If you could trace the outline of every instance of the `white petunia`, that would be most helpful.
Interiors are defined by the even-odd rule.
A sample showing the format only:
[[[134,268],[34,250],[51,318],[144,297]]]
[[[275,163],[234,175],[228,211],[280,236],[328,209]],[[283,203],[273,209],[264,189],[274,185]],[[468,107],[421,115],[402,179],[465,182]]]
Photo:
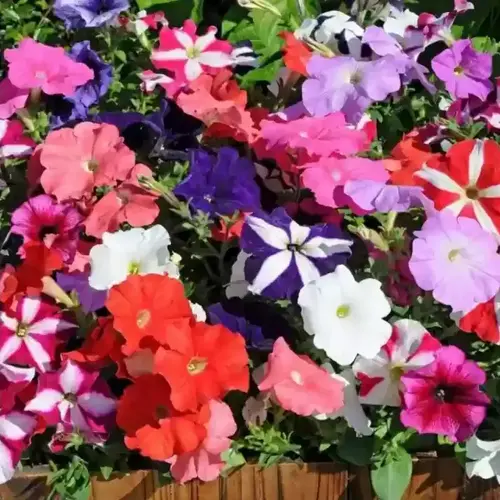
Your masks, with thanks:
[[[369,359],[374,358],[391,336],[392,326],[384,319],[391,311],[390,304],[381,289],[381,283],[374,279],[366,279],[357,283],[347,267],[339,265],[334,272],[325,275],[303,287],[299,294],[298,303],[301,308],[305,331],[313,336],[315,347],[324,350],[331,359],[342,365],[350,365],[358,354]]]
[[[466,463],[466,472],[468,477],[478,476],[484,479],[490,479],[495,477],[500,484],[500,440],[494,441],[485,441],[479,440],[475,435],[466,442],[466,457],[473,461]]]
[[[164,226],[156,225],[148,229],[136,228],[125,231],[118,231],[114,233],[103,233],[102,244],[94,246],[90,252],[91,272],[89,278],[89,285],[96,290],[106,290],[124,281],[129,275],[134,274],[144,275],[149,274],[168,274],[173,277],[178,277],[178,267],[172,260],[169,250],[170,237]]]

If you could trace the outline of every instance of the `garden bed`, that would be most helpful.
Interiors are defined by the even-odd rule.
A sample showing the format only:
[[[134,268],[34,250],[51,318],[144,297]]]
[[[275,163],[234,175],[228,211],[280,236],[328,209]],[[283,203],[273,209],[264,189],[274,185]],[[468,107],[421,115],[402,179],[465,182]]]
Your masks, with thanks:
[[[156,472],[148,471],[137,471],[124,475],[115,475],[107,481],[98,477],[93,477],[91,500],[270,500],[331,500],[342,499],[363,500],[375,498],[370,483],[368,468],[325,463],[300,465],[290,463],[273,466],[265,469],[250,464],[225,477],[209,483],[194,481],[185,485],[175,484],[163,484]],[[415,460],[412,480],[405,493],[403,500],[414,500],[495,499],[500,498],[500,488],[496,481],[468,480],[459,464],[452,458],[427,458]],[[18,474],[11,482],[0,488],[1,500],[32,500],[45,499],[47,493],[45,489],[46,470],[40,469]]]

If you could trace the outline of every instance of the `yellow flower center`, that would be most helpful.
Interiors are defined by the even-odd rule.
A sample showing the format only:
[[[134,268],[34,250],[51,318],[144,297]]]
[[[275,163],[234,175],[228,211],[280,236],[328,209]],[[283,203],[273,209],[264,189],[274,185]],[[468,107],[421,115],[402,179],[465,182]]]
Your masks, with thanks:
[[[151,314],[149,310],[140,310],[137,315],[136,322],[138,328],[143,329],[147,326],[151,318]]]
[[[140,272],[140,263],[134,261],[129,264],[128,271],[129,275],[138,275]]]
[[[207,366],[209,361],[205,358],[193,357],[190,361],[187,366],[188,373],[191,375],[197,375],[203,372]]]
[[[201,54],[201,52],[194,46],[187,49],[186,48],[186,53],[188,58],[193,59],[199,57]]]
[[[338,307],[336,311],[336,316],[341,319],[346,318],[350,313],[350,306],[346,304],[343,304]]]
[[[454,249],[450,251],[448,255],[448,258],[450,262],[454,262],[456,259],[460,254],[460,250],[458,249]]]
[[[22,323],[19,323],[16,329],[15,335],[20,338],[23,338],[27,336],[27,334],[28,336],[29,326]]]
[[[391,380],[395,382],[399,382],[400,378],[404,374],[404,370],[402,366],[396,364],[391,367],[390,372],[390,376]]]
[[[457,66],[454,70],[454,74],[457,76],[462,76],[464,73],[464,68],[460,66]]]

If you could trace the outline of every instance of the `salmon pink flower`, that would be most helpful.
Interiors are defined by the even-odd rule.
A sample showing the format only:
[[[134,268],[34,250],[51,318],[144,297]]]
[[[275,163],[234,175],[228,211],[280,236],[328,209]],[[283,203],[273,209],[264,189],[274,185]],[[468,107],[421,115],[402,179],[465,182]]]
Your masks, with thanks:
[[[36,367],[39,371],[44,372],[49,368],[54,360],[56,348],[60,342],[60,333],[77,326],[62,319],[60,310],[56,307],[37,298],[23,297],[17,303],[15,311],[4,310],[0,315],[0,362],[9,361],[16,364]]]
[[[191,330],[183,335],[171,335],[169,339],[169,349],[159,348],[155,357],[155,370],[166,378],[171,388],[171,400],[174,407],[180,411],[192,411],[213,399],[222,399],[226,393],[232,390],[248,391],[249,383],[248,355],[245,346],[245,339],[240,335],[232,332],[221,325],[210,326],[204,323],[197,323]]]
[[[229,406],[223,402],[215,400],[211,400],[208,404],[210,412],[210,420],[205,424],[207,435],[205,439],[195,451],[173,456],[166,461],[171,465],[171,473],[175,480],[183,484],[188,481],[197,478],[206,482],[215,480],[220,474],[225,465],[225,461],[221,459],[221,454],[229,449],[231,445],[230,437],[237,432],[237,427],[233,415]]]
[[[110,430],[114,423],[115,410],[116,404],[109,389],[104,381],[99,378],[99,371],[88,371],[72,361],[67,359],[58,371],[39,375],[37,393],[33,399],[26,404],[26,410],[42,416],[48,425],[56,425],[60,423],[73,429],[78,430],[102,433]]]
[[[217,40],[215,36],[218,30],[214,27],[210,27],[204,36],[196,36],[197,25],[191,20],[186,20],[182,29],[176,28],[163,27],[160,32],[160,44],[158,49],[153,51],[151,58],[153,65],[159,69],[166,69],[174,72],[177,80],[184,82],[189,82],[194,80],[204,73],[215,74],[219,68],[230,66],[234,63],[231,55],[232,47],[228,42]]]
[[[14,211],[11,221],[12,225],[12,232],[22,236],[25,244],[31,242],[37,242],[41,243],[57,252],[65,262],[71,262],[75,256],[82,222],[83,218],[75,208],[68,204],[59,204],[50,196],[42,194],[31,198]]]
[[[75,62],[67,55],[62,47],[53,47],[39,43],[30,38],[24,38],[17,48],[4,50],[4,58],[9,63],[8,76],[11,83],[19,89],[40,89],[48,95],[60,94],[71,96],[75,91],[77,87],[83,85],[94,77],[93,71],[85,64]]]
[[[205,439],[207,435],[206,425],[210,418],[208,405],[204,407],[196,413],[180,413],[172,405],[170,395],[170,386],[161,375],[149,374],[140,377],[130,386],[124,392],[118,404],[117,419],[117,424],[125,433],[125,445],[130,449],[138,449],[142,455],[157,460],[166,460],[175,455],[180,455],[194,451]]]
[[[24,131],[22,123],[16,120],[9,121],[0,119],[0,162],[3,158],[16,157],[29,156],[37,144],[30,138],[24,135]]]
[[[130,276],[122,283],[114,287],[110,290],[106,305],[113,317],[114,328],[121,333],[126,342],[122,349],[125,354],[130,355],[139,349],[144,341],[153,339],[162,344],[173,345],[184,340],[188,341],[190,325],[194,320],[190,304],[184,294],[184,289],[181,282],[167,276],[151,274],[144,276]]]
[[[25,89],[20,89],[13,85],[8,78],[5,78],[0,81],[0,119],[9,119],[17,110],[25,107],[29,96],[29,90]]]
[[[117,128],[113,125],[84,122],[77,125],[73,128],[63,128],[49,133],[41,148],[40,161],[44,169],[41,178],[41,183],[46,193],[54,195],[59,201],[70,200],[78,200],[85,195],[90,195],[95,186],[114,186],[119,181],[125,180],[130,174],[135,164],[135,154],[124,144]]]
[[[486,380],[485,372],[474,362],[467,360],[465,354],[459,349],[453,346],[440,348],[436,353],[434,362],[424,367],[408,372],[401,377],[403,388],[404,409],[401,413],[401,421],[405,426],[413,428],[422,434],[437,434],[446,436],[453,441],[463,441],[471,437],[485,418],[490,399],[480,389],[480,385],[484,384]]]
[[[16,466],[20,460],[23,452],[27,446],[28,439],[35,429],[37,424],[36,419],[27,413],[16,409],[6,408],[3,404],[0,410],[0,484],[4,484],[14,476]]]
[[[258,387],[262,391],[270,391],[274,400],[284,409],[303,416],[310,416],[316,413],[329,414],[341,409],[343,404],[344,383],[331,377],[325,369],[318,367],[308,356],[299,356],[292,351],[284,339],[281,337],[276,340],[272,352],[269,356],[265,374]]]
[[[358,356],[353,365],[353,370],[357,378],[361,381],[360,394],[360,401],[365,404],[396,406],[401,406],[400,390],[400,378],[406,372],[429,364],[434,361],[434,354],[441,346],[439,341],[433,337],[418,321],[406,319],[396,321],[393,325],[392,336],[377,355],[371,359]]]

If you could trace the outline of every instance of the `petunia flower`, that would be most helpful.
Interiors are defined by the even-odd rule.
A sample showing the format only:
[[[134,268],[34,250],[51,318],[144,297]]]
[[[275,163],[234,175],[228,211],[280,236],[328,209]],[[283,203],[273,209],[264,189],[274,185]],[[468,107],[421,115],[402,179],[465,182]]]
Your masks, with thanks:
[[[58,423],[47,446],[52,453],[61,453],[65,451],[68,444],[73,443],[76,441],[101,447],[105,444],[108,436],[106,432],[100,432],[96,433],[88,429],[76,429],[70,424]]]
[[[413,250],[409,265],[410,270],[418,286],[424,290],[432,292],[435,300],[452,307],[453,311],[470,311],[478,304],[488,301],[496,294],[500,286],[500,256],[497,252],[497,243],[493,235],[483,230],[477,221],[464,217],[456,218],[450,210],[444,210],[428,218],[420,231],[415,232],[416,237],[413,243]]]
[[[16,408],[3,407],[0,411],[0,485],[5,483],[11,479],[14,475],[16,467],[20,460],[22,455],[28,444],[28,439],[34,431],[37,425],[37,419],[27,413]]]
[[[236,390],[247,392],[249,387],[248,355],[245,346],[245,340],[241,335],[232,332],[221,325],[208,325],[204,323],[198,323],[183,335],[172,335],[169,339],[169,350],[161,347],[156,352],[154,364],[154,370],[165,378],[171,387],[171,402],[178,411],[194,411],[202,405],[213,399],[222,399],[229,391]]]
[[[146,10],[142,10],[137,13],[136,19],[125,18],[124,25],[127,31],[134,33],[138,36],[140,36],[149,30],[156,31],[159,26],[168,26],[168,21],[165,17],[165,14],[161,11],[153,12],[148,14]]]
[[[499,460],[500,444],[500,440],[492,441],[484,441],[477,438],[477,436],[473,436],[466,442],[466,457],[472,460],[465,463],[466,476],[470,478],[476,476],[486,480],[494,478],[500,483],[500,465]]]
[[[446,208],[455,214],[476,219],[485,230],[500,236],[500,173],[496,167],[500,159],[500,147],[494,140],[466,140],[454,144],[444,156],[434,156],[414,175],[423,180],[424,194],[433,201],[436,209],[441,210]]]
[[[353,365],[353,372],[361,382],[360,391],[360,401],[365,404],[396,406],[401,406],[401,399],[400,394],[401,390],[400,379],[405,372],[431,364],[434,360],[434,354],[441,346],[440,342],[431,335],[419,322],[409,319],[403,319],[395,322],[392,328],[392,336],[375,357],[371,359],[358,356]]]
[[[141,376],[130,386],[126,388],[118,404],[117,419],[117,424],[125,433],[125,445],[130,449],[138,449],[142,455],[157,460],[166,460],[175,455],[180,455],[194,451],[205,439],[207,435],[206,425],[210,418],[208,405],[196,412],[186,413],[177,412],[173,407],[170,398],[170,388],[168,383],[161,375],[151,374]]]
[[[338,380],[331,377],[327,371],[316,365],[308,356],[299,356],[292,351],[284,339],[281,337],[276,340],[272,352],[269,356],[264,375],[258,385],[259,391],[270,391],[272,399],[284,409],[303,416],[310,416],[316,413],[332,413],[341,409],[344,403],[343,395],[344,384]]]
[[[102,237],[102,244],[94,246],[90,252],[91,272],[89,280],[90,285],[97,290],[105,290],[124,281],[129,275],[166,274],[177,277],[178,273],[178,267],[171,259],[169,248],[171,242],[169,234],[163,226],[156,225],[147,229],[141,228],[135,228],[125,231],[118,231],[114,233],[104,233]]]
[[[12,225],[12,232],[23,237],[24,243],[39,242],[58,253],[65,262],[70,263],[74,258],[82,225],[83,218],[78,211],[69,204],[59,204],[50,196],[43,194],[29,199],[13,212],[11,221]]]
[[[55,0],[53,8],[56,16],[65,22],[66,29],[97,28],[112,24],[122,12],[130,8],[129,0]]]
[[[22,123],[16,120],[6,120],[0,119],[0,161],[6,158],[13,157],[21,157],[30,155],[37,144],[30,138],[24,135],[24,129]]]
[[[99,371],[89,371],[70,360],[66,360],[58,371],[39,375],[37,391],[34,397],[26,405],[26,411],[41,415],[48,425],[64,424],[75,430],[89,431],[99,433],[103,433],[110,430],[114,424],[115,420],[116,403],[109,388],[103,380],[99,378]]]
[[[8,78],[13,85],[20,89],[40,89],[47,95],[62,94],[68,96],[74,93],[77,88],[92,79],[94,75],[92,70],[84,64],[75,62],[67,55],[62,47],[53,47],[39,43],[30,38],[24,38],[17,48],[4,50],[4,57],[8,64]]]
[[[0,363],[0,396],[2,403],[2,407],[5,408],[14,406],[16,394],[18,393],[30,384],[33,380],[36,374],[36,370],[33,368],[25,368],[3,363]]]
[[[17,110],[25,107],[29,96],[29,90],[25,89],[20,89],[13,85],[8,78],[5,78],[0,81],[0,120],[4,120],[10,118]]]
[[[472,95],[477,96],[480,100],[485,100],[493,89],[493,85],[490,79],[492,72],[492,58],[491,54],[477,52],[473,47],[471,40],[458,40],[450,48],[443,51],[432,60],[432,68],[439,79],[445,82],[446,88],[454,98],[467,98]]]
[[[352,370],[348,368],[337,375],[330,363],[325,363],[320,367],[328,372],[333,379],[340,382],[344,385],[343,390],[343,406],[337,411],[330,413],[318,413],[313,416],[318,420],[332,420],[343,417],[351,428],[358,434],[366,436],[372,435],[375,430],[370,427],[371,423],[361,406],[361,402],[356,389],[356,379]]]
[[[93,289],[89,283],[89,273],[76,271],[71,273],[57,273],[57,283],[64,291],[76,294],[76,300],[84,312],[89,313],[94,312],[103,307],[107,296],[107,292]]]
[[[140,86],[142,91],[148,93],[152,93],[156,88],[159,85],[164,88],[168,88],[170,84],[174,82],[172,78],[165,74],[161,73],[156,73],[150,70],[146,70],[138,75],[142,82]]]
[[[138,350],[143,342],[152,338],[161,344],[174,345],[177,337],[181,339],[188,338],[191,324],[194,320],[190,305],[184,294],[184,289],[182,284],[179,280],[154,274],[149,274],[145,276],[130,276],[124,281],[110,290],[106,305],[113,317],[113,324],[116,330],[120,332],[125,340],[125,344],[122,349],[125,354],[129,355]]]
[[[197,25],[190,19],[185,21],[182,29],[176,28],[163,27],[160,32],[160,41],[159,48],[153,51],[151,58],[153,64],[156,68],[169,70],[175,73],[176,80],[183,82],[193,81],[203,73],[215,74],[219,68],[230,66],[233,62],[231,57],[232,47],[228,42],[215,39],[217,31],[216,27],[210,27],[204,36],[196,36]]]
[[[283,53],[283,61],[286,67],[289,71],[299,73],[300,75],[307,76],[307,64],[313,53],[311,49],[303,42],[295,37],[293,33],[284,31],[278,34],[284,40],[284,44],[282,48]]]
[[[390,93],[397,92],[401,86],[401,78],[396,63],[390,58],[383,58],[370,62],[358,61],[351,57],[341,56],[326,58],[315,54],[310,60],[307,66],[309,77],[304,83],[302,88],[304,105],[310,114],[317,116],[325,116],[334,112],[343,111],[349,122],[356,123],[372,102],[385,100]]]
[[[229,449],[231,445],[231,441],[230,437],[237,432],[237,426],[229,406],[221,401],[213,400],[208,403],[210,414],[210,419],[205,425],[207,434],[205,439],[195,451],[190,452],[179,455],[175,455],[166,461],[172,466],[170,470],[174,479],[182,484],[193,479],[197,478],[205,482],[213,481],[219,476],[226,463],[221,459],[221,454]]]
[[[311,227],[299,225],[289,217],[283,208],[277,208],[269,215],[265,214],[248,216],[242,231],[240,242],[240,248],[251,256],[245,261],[245,278],[250,283],[249,292],[275,298],[291,297],[306,284],[335,269],[337,265],[344,263],[350,253],[351,241],[345,238],[337,226],[330,224],[318,224]]]
[[[369,359],[373,359],[391,336],[392,327],[384,318],[390,313],[391,309],[389,302],[381,290],[381,282],[371,278],[357,282],[347,267],[340,265],[335,270],[306,285],[299,293],[298,303],[301,308],[304,328],[308,334],[313,336],[314,345],[320,349],[324,349],[329,358],[341,365],[350,365],[358,354]]]
[[[455,346],[442,347],[435,354],[435,361],[431,364],[413,371],[406,372],[402,377],[404,408],[400,414],[401,422],[407,427],[413,428],[422,434],[435,434],[444,435],[453,442],[463,441],[471,437],[485,418],[487,408],[490,403],[488,396],[481,391],[480,386],[487,380],[484,372],[475,362],[467,360],[465,354]]]
[[[39,299],[24,296],[17,303],[15,311],[4,310],[0,315],[0,362],[8,361],[17,364],[36,367],[38,371],[43,372],[47,371],[55,359],[55,352],[58,345],[61,341],[61,333],[77,326],[62,319],[60,309]]]
[[[222,215],[231,215],[237,211],[254,211],[260,207],[260,190],[255,180],[256,172],[252,162],[247,158],[240,157],[237,150],[229,147],[223,147],[218,150],[217,157],[201,149],[190,151],[190,169],[188,177],[178,184],[174,190],[175,194],[186,199],[191,207],[196,210],[200,210],[211,216]]]

